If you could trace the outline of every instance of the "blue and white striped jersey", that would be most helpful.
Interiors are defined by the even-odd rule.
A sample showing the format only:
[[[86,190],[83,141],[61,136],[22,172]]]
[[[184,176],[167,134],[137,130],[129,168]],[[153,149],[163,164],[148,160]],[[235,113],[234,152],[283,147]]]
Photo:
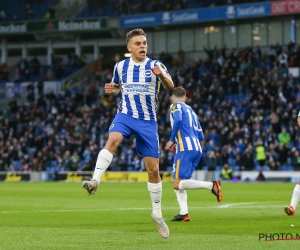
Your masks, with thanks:
[[[152,73],[151,69],[155,66],[159,66],[163,74],[169,74],[166,68],[160,61],[147,58],[142,62],[138,63],[132,60],[132,57],[124,60],[117,63],[114,68],[113,77],[112,82],[116,84],[120,84],[121,88],[122,99],[119,106],[119,112],[123,113],[142,120],[156,121],[157,98],[160,88],[160,82],[159,78]]]
[[[191,107],[182,102],[181,102],[171,104],[170,109],[171,110],[170,115],[170,119],[172,128],[172,132],[170,140],[174,142],[176,141],[177,145],[176,152],[181,152],[189,150],[194,150],[202,152],[202,148],[199,142],[204,140],[204,136],[198,117]]]

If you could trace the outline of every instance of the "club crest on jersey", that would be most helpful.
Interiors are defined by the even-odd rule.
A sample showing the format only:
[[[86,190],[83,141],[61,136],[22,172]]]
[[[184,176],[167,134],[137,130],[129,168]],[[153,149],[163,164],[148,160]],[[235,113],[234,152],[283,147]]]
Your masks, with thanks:
[[[144,71],[144,75],[146,78],[150,78],[152,75],[152,71],[149,69]]]
[[[176,105],[172,105],[171,110],[172,111],[174,111],[178,109],[177,105],[175,104]]]

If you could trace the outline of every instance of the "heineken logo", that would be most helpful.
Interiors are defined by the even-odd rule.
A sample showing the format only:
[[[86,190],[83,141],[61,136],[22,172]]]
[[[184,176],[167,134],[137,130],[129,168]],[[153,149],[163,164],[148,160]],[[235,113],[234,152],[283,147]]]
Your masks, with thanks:
[[[97,30],[101,29],[101,24],[100,20],[88,21],[89,20],[84,20],[82,21],[59,21],[58,24],[58,30],[61,31],[66,31],[83,30]]]
[[[99,30],[107,28],[107,19],[103,18],[101,19],[92,19],[60,20],[37,21],[33,21],[12,23],[4,23],[0,22],[0,34],[20,34],[28,32],[28,33],[49,32],[54,32],[79,31],[84,31]]]
[[[15,24],[11,23],[7,25],[0,25],[0,33],[18,33],[27,32],[27,24],[25,23],[19,24]]]

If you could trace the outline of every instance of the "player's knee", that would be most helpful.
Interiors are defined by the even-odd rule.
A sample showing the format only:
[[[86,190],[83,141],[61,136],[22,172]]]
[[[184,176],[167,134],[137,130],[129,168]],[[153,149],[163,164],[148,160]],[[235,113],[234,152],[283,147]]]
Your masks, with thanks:
[[[158,170],[157,166],[152,166],[154,167],[149,166],[151,167],[148,167],[148,174],[151,176],[155,176],[159,175],[159,168]]]
[[[173,182],[173,187],[175,190],[179,190],[179,183],[180,183],[176,178]]]
[[[113,149],[117,148],[122,140],[120,137],[121,136],[116,135],[112,135],[112,133],[109,137],[109,138],[106,144],[105,148]]]

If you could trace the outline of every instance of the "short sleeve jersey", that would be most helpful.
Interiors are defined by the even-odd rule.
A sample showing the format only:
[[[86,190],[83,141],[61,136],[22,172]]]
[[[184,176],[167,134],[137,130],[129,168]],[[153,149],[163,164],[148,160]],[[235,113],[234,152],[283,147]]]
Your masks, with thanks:
[[[119,105],[119,112],[123,113],[135,118],[152,121],[156,121],[156,117],[157,99],[160,88],[161,82],[157,76],[153,74],[151,68],[158,65],[163,73],[169,75],[169,74],[166,68],[160,61],[147,58],[142,62],[137,63],[131,59],[133,58],[129,58],[119,62],[115,65],[113,75],[112,82],[121,86],[121,91],[122,99]]]

